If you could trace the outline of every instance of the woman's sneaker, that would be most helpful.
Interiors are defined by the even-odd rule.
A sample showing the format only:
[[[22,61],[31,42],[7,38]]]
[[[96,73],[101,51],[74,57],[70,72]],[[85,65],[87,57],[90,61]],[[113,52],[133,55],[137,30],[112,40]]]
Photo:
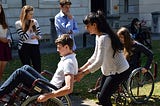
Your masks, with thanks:
[[[88,93],[97,94],[98,90],[99,89],[90,89],[89,88]]]

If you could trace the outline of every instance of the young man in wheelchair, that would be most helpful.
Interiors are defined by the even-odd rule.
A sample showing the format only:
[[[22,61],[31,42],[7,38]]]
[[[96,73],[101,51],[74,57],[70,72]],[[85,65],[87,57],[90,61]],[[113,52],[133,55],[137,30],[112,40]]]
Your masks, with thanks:
[[[52,92],[45,93],[39,96],[37,99],[38,102],[42,102],[46,101],[51,98],[67,95],[73,91],[74,77],[78,72],[78,65],[76,57],[76,55],[73,51],[72,49],[73,45],[73,41],[69,36],[68,34],[63,34],[62,36],[57,38],[55,41],[55,42],[57,46],[57,50],[60,54],[61,57],[62,55],[60,62],[58,63],[58,67],[50,82],[51,84],[55,86],[58,90],[52,90]],[[42,79],[46,81],[48,80],[44,78],[44,77],[31,67],[27,65],[25,65],[20,68],[19,68],[10,75],[10,76],[3,84],[0,88],[0,98],[3,98],[3,96],[8,94],[16,87],[21,83],[28,88],[32,88],[32,86],[33,82],[37,79]],[[39,86],[45,86],[44,84],[38,83]],[[62,88],[62,85],[65,81],[65,84]]]

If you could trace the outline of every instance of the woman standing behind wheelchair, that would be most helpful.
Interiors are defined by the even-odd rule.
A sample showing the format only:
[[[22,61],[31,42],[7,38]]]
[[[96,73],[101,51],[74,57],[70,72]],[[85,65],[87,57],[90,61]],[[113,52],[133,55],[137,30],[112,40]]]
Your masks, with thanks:
[[[124,46],[124,55],[126,58],[130,66],[131,71],[135,69],[136,68],[140,67],[141,59],[140,61],[141,57],[142,52],[147,58],[146,62],[143,67],[142,70],[143,73],[147,72],[148,68],[149,69],[153,59],[153,55],[152,51],[142,44],[136,41],[132,38],[130,33],[128,29],[124,27],[121,27],[117,32],[117,34],[120,40],[123,44]]]
[[[103,106],[112,106],[111,99],[112,94],[117,90],[119,84],[126,79],[126,76],[128,76],[128,71],[126,71],[129,67],[128,63],[123,54],[122,49],[123,51],[123,46],[118,37],[110,27],[106,20],[105,16],[104,16],[103,12],[99,11],[97,11],[97,13],[92,12],[86,16],[83,22],[85,24],[85,28],[89,31],[90,34],[95,34],[96,36],[96,41],[95,50],[92,56],[79,70],[79,72],[77,76],[76,75],[76,80],[79,81],[86,75],[90,73],[94,73],[96,71],[101,68],[101,71],[103,75],[102,78],[101,86],[101,90],[99,94],[97,95],[98,97],[99,103]]]
[[[144,73],[149,69],[153,59],[153,55],[152,51],[142,44],[136,41],[132,38],[132,36],[127,28],[123,27],[122,27],[118,30],[117,34],[120,40],[124,46],[124,54],[130,66],[130,74],[132,71],[133,70],[139,67],[140,67],[141,63],[140,65],[141,59],[140,61],[141,57],[141,54],[144,54],[147,58],[146,62],[143,67],[142,70],[143,74]],[[91,93],[95,94],[95,93],[99,92],[100,87],[99,85],[100,79],[101,81],[101,76],[100,76],[96,83],[95,87],[89,90],[88,92]],[[147,75],[146,73],[145,75]]]

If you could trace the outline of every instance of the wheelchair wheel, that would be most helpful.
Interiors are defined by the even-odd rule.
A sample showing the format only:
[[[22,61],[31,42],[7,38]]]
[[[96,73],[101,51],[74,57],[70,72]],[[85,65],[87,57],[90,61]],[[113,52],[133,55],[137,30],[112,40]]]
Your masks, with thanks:
[[[53,98],[48,100],[45,102],[40,102],[42,103],[38,102],[37,101],[37,97],[40,95],[37,95],[30,97],[23,102],[21,106],[64,106],[62,102],[63,101],[61,101],[57,98]]]
[[[116,106],[126,106],[126,97],[122,95],[119,95],[115,98]]]
[[[134,71],[130,74],[127,85],[127,89],[130,97],[133,102],[139,104],[147,102],[152,95],[154,88],[154,80],[151,72],[148,70],[149,71],[143,74],[141,71],[141,68],[136,68],[138,69],[132,70]]]
[[[67,95],[66,96],[58,97],[59,100],[62,101],[63,105],[66,106],[72,106],[71,103],[70,97]]]
[[[127,100],[127,99],[124,89],[126,88],[122,88],[123,86],[124,85],[120,85],[117,91],[112,95],[114,99],[114,101],[116,104],[116,106],[126,106]]]

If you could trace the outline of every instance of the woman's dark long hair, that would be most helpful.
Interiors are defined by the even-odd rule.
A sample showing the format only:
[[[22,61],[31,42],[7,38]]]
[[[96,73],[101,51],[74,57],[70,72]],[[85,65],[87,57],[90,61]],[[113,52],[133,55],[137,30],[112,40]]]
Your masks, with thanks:
[[[137,34],[137,29],[135,28],[135,24],[138,22],[140,22],[138,18],[134,18],[131,23],[131,27],[130,30],[131,34]],[[141,24],[138,25],[140,25],[139,30],[140,33],[141,31]]]
[[[1,11],[0,16],[0,23],[4,29],[8,28],[8,26],[6,22],[4,10],[3,9],[2,4],[0,4]]]
[[[119,51],[123,50],[123,46],[119,39],[117,35],[111,28],[107,22],[105,16],[102,11],[98,10],[97,13],[93,12],[89,13],[85,18],[83,21],[84,24],[86,25],[90,23],[92,26],[95,22],[97,25],[98,32],[99,30],[100,32],[108,34],[111,40],[112,49],[114,50],[113,57],[115,56],[116,52],[121,52]]]

